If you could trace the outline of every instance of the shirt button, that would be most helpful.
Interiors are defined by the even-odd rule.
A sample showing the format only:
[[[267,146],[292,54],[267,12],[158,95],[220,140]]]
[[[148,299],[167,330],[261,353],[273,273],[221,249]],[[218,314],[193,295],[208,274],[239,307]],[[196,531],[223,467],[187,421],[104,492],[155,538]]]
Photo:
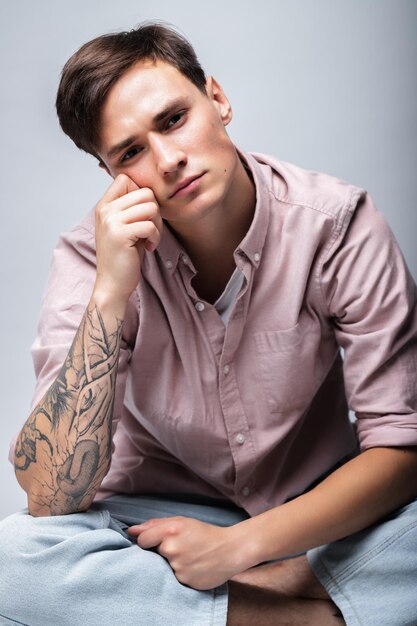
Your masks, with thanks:
[[[166,266],[168,269],[172,269],[173,265],[173,262],[171,260],[167,260],[166,262]]]
[[[186,265],[188,262],[188,258],[184,255],[183,254],[181,258],[182,260]]]
[[[242,491],[242,495],[246,497],[247,496],[250,494],[250,490],[248,486],[244,486],[246,487],[243,487]]]
[[[259,252],[256,252],[254,255],[254,259],[257,263],[260,260],[261,256]]]
[[[199,312],[200,312],[204,311],[205,307],[204,303],[199,301],[195,303],[195,309]]]
[[[230,370],[230,366],[227,364],[223,367],[223,371],[226,376],[228,374]]]
[[[244,444],[246,439],[244,434],[243,433],[239,433],[236,435],[236,439],[237,443],[241,445]]]

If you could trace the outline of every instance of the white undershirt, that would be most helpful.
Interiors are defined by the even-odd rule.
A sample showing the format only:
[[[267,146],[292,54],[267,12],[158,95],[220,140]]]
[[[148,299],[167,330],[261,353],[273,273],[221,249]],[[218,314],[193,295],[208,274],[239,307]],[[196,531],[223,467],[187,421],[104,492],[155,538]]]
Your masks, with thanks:
[[[220,316],[225,326],[226,326],[237,296],[243,284],[244,276],[242,272],[236,267],[223,292],[214,304],[214,305]]]

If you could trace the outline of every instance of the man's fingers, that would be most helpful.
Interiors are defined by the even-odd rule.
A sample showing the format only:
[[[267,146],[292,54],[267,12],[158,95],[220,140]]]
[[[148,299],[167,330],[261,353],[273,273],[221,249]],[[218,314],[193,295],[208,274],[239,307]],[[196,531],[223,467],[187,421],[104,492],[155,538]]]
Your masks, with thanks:
[[[139,205],[149,203],[154,203],[156,206],[157,204],[155,197],[151,189],[147,188],[138,188],[129,192],[124,195],[117,198],[111,202],[111,206],[113,210],[123,211],[135,205]]]
[[[116,177],[108,188],[103,196],[102,201],[106,202],[111,202],[131,192],[139,189],[138,185],[129,177],[125,174],[121,174]]]
[[[137,242],[141,240],[146,240],[146,246],[147,250],[152,251],[159,245],[161,234],[159,230],[153,222],[149,221],[143,221],[125,225],[125,233],[127,237],[132,243],[132,245],[136,245]]]
[[[142,523],[130,526],[128,529],[129,534],[135,535],[139,534],[145,530],[163,524],[171,518],[152,518]]]
[[[160,214],[159,209],[155,203],[146,203],[148,204],[135,205],[122,212],[119,217],[123,224],[130,224],[142,221],[152,221],[161,233],[164,225]]]
[[[137,542],[139,546],[145,549],[158,546],[168,537],[174,535],[178,529],[178,523],[180,523],[180,518],[174,517],[169,518],[156,518],[150,519],[143,523],[138,525],[134,525],[128,528],[128,533],[133,536],[137,536]]]
[[[159,530],[151,529],[141,533],[137,538],[137,542],[140,547],[144,549],[148,549],[150,548],[159,546],[164,537]]]
[[[137,537],[137,543],[141,548],[146,549],[159,546],[166,537],[167,535],[167,528],[166,524],[160,524],[153,526],[149,526],[142,530]]]

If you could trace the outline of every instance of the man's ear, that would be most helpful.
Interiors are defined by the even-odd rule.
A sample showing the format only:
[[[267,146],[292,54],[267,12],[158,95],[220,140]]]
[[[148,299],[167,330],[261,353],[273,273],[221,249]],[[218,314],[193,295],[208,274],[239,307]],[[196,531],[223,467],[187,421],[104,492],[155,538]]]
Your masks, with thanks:
[[[225,127],[232,119],[233,114],[231,105],[219,83],[211,76],[208,76],[206,80],[206,89],[207,95],[211,100],[217,109]]]

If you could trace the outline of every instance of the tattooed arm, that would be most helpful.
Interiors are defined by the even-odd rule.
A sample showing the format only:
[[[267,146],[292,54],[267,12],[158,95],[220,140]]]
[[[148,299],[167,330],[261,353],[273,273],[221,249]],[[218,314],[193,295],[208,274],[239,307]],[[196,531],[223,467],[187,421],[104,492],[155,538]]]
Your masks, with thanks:
[[[19,482],[28,494],[30,513],[38,515],[47,514],[63,514],[88,508],[108,469],[111,455],[111,423],[122,323],[116,318],[108,323],[94,302],[90,302],[59,375],[42,400],[35,408],[29,417],[18,438],[15,451],[15,468]]]
[[[97,274],[93,293],[65,361],[55,381],[30,415],[18,437],[15,449],[15,469],[18,482],[27,493],[30,513],[35,516],[64,514],[85,510],[89,507],[110,465],[112,437],[112,417],[123,320],[128,299],[140,278],[141,263],[145,249],[154,250],[159,241],[162,222],[154,196],[150,189],[139,189],[125,174],[116,178],[96,208],[96,242]]]

